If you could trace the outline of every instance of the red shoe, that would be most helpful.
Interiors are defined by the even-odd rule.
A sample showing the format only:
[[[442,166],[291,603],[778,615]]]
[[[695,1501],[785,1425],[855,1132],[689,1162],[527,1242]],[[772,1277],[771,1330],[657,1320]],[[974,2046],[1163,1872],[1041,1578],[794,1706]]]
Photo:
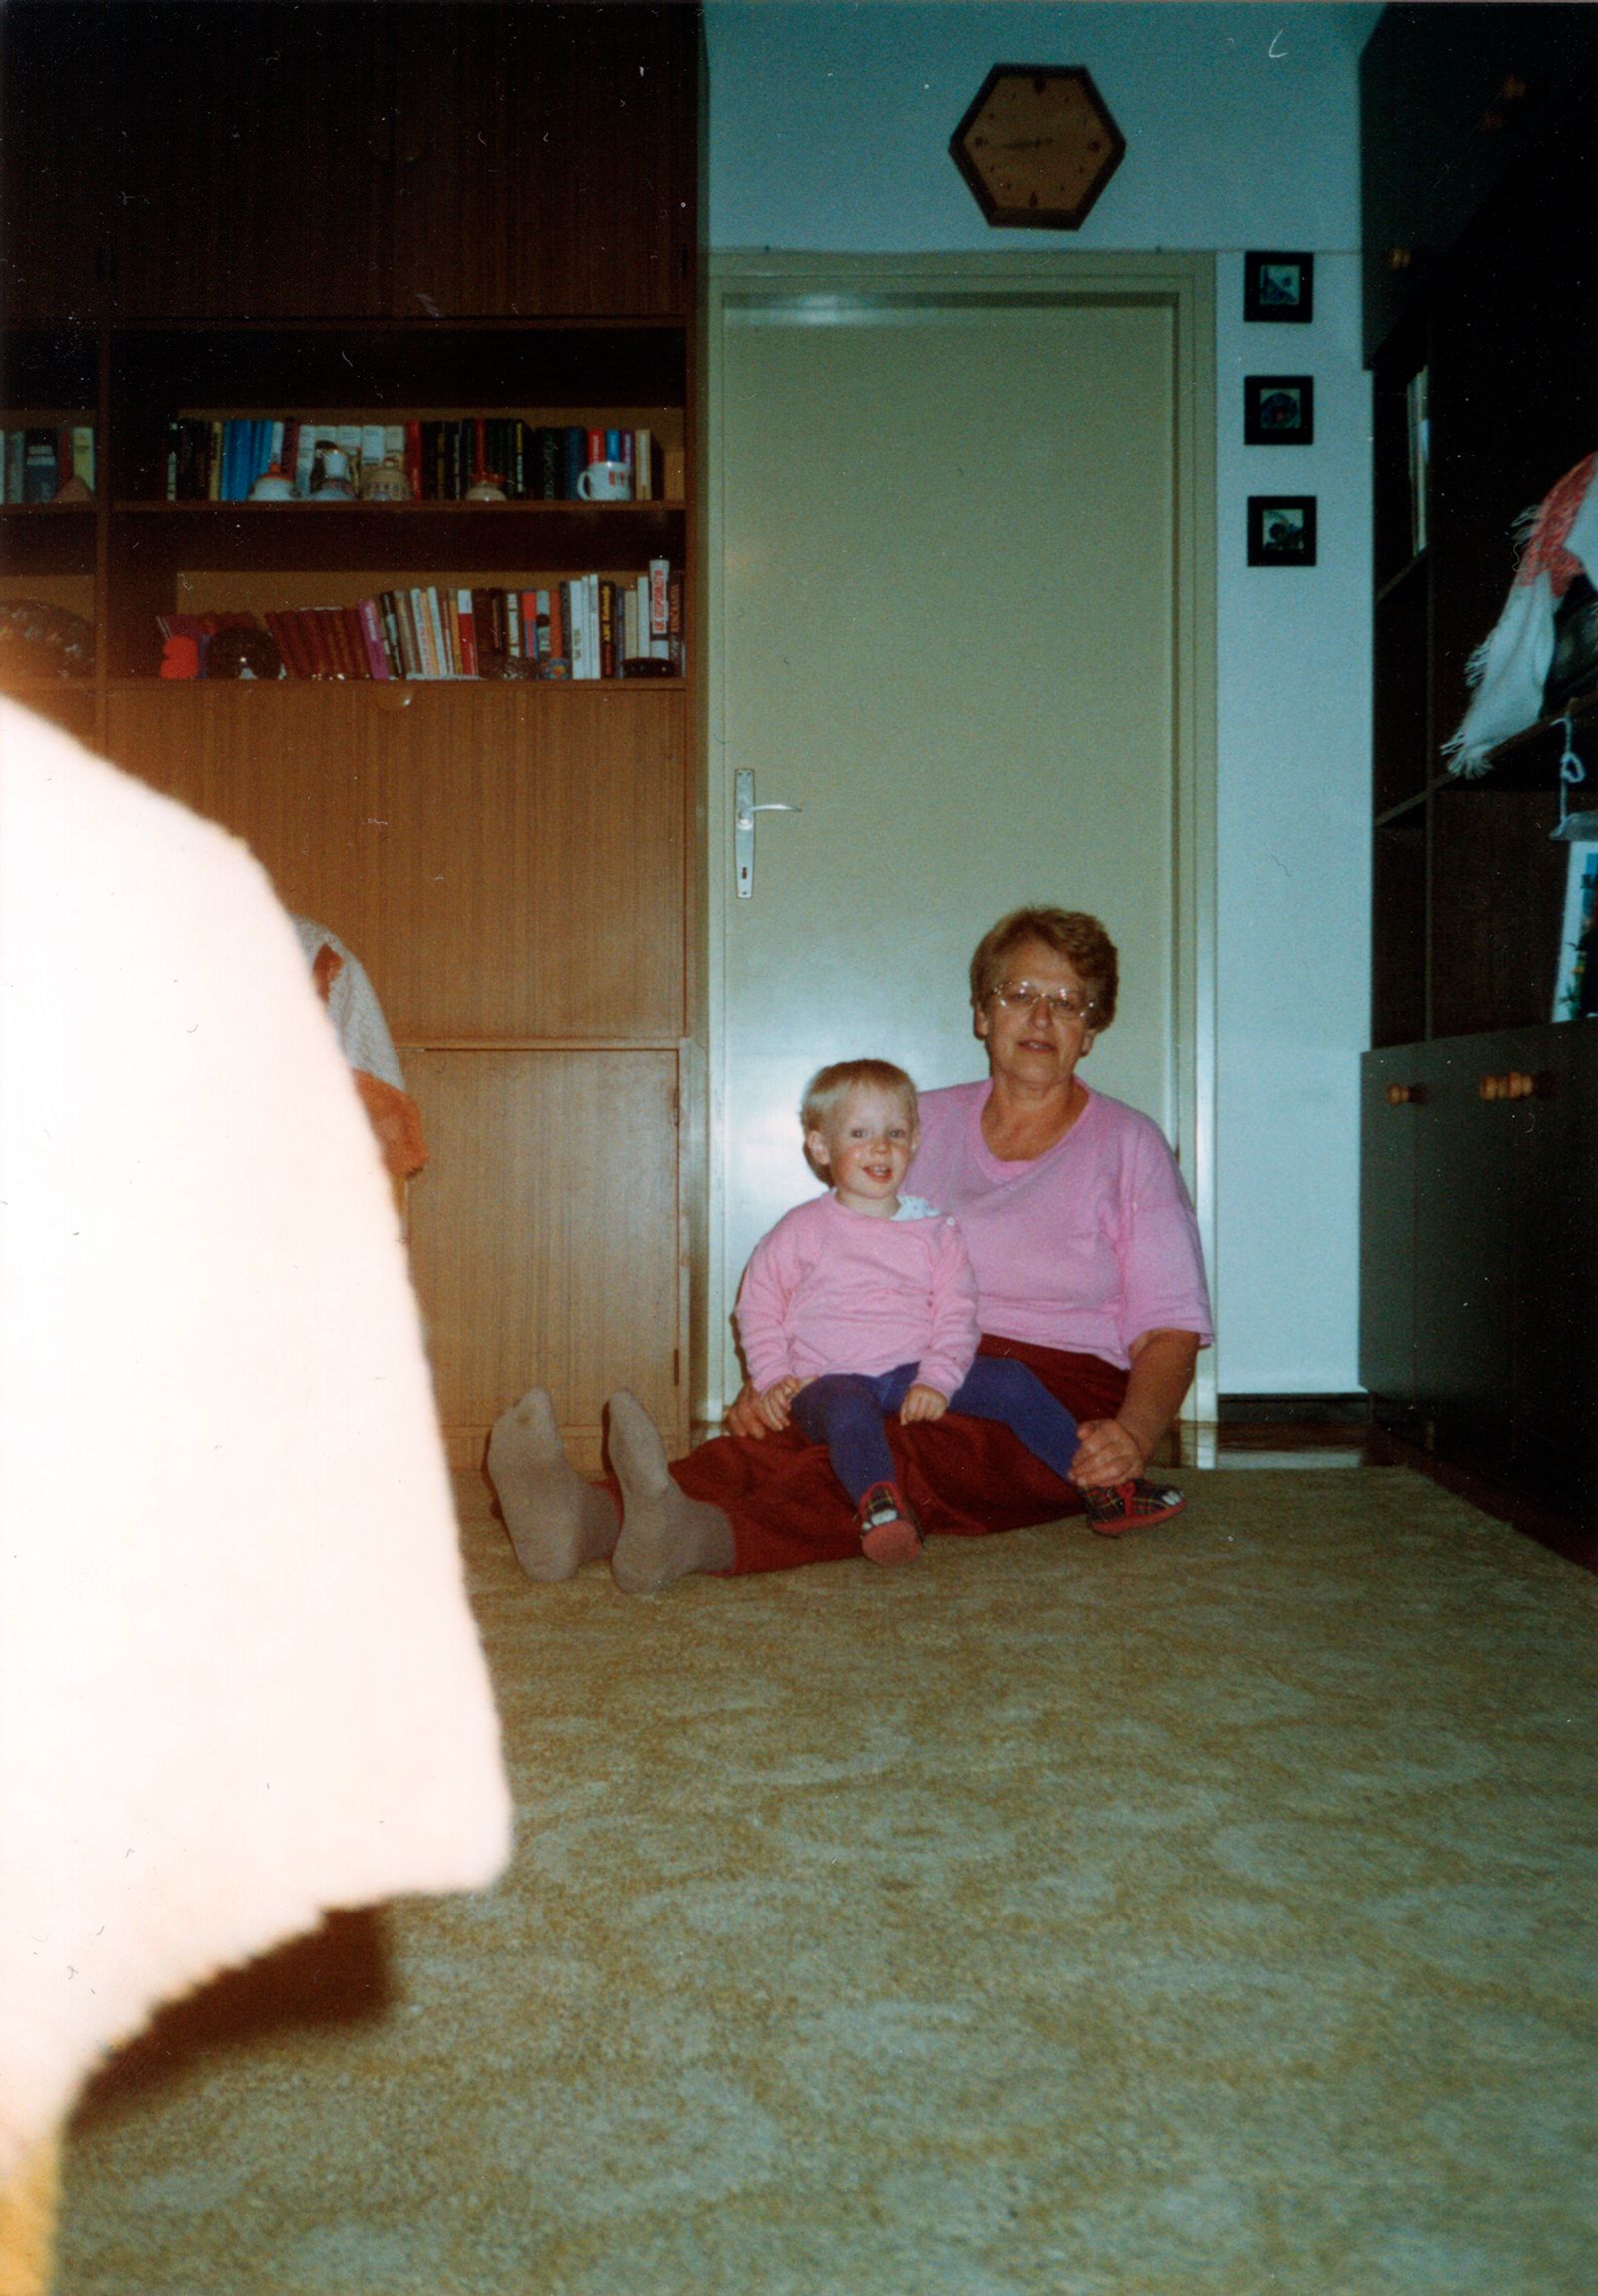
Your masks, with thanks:
[[[1101,1536],[1116,1537],[1131,1529],[1146,1527],[1172,1518],[1186,1506],[1182,1491],[1137,1477],[1112,1486],[1080,1487],[1090,1529]]]
[[[860,1525],[862,1550],[868,1558],[883,1566],[913,1560],[922,1550],[923,1541],[916,1517],[896,1485],[888,1481],[872,1486],[859,1502],[857,1513]]]

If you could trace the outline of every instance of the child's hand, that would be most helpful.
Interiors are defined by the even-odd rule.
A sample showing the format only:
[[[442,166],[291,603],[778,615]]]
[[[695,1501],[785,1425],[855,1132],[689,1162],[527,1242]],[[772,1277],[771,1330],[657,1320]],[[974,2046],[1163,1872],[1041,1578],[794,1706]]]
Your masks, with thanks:
[[[948,1398],[936,1389],[924,1384],[917,1383],[912,1385],[906,1395],[899,1414],[902,1424],[936,1420],[944,1415],[948,1408]]]
[[[773,1431],[783,1431],[791,1422],[791,1398],[808,1382],[795,1375],[790,1375],[775,1383],[754,1399],[754,1409],[764,1426]]]

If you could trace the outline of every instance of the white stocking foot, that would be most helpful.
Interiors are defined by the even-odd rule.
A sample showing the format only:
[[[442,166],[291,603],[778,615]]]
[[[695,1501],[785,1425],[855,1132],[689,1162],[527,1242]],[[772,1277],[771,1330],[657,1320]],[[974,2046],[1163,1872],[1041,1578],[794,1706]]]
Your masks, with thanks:
[[[528,1577],[545,1582],[570,1578],[585,1562],[611,1555],[621,1529],[616,1509],[607,1492],[584,1482],[566,1458],[549,1393],[536,1387],[495,1421],[488,1447],[488,1469],[518,1561]]]
[[[628,1594],[657,1594],[690,1571],[728,1571],[734,1560],[734,1543],[730,1521],[719,1508],[687,1498],[669,1476],[662,1440],[643,1406],[629,1392],[619,1391],[609,1402],[609,1455],[623,1494],[622,1530],[611,1560],[615,1582]]]

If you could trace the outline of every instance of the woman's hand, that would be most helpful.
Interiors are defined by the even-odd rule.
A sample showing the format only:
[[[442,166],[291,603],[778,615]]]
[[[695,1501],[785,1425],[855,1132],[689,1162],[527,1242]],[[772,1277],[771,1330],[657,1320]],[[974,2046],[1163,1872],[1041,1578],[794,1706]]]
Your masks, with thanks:
[[[906,1395],[899,1414],[901,1422],[906,1425],[939,1419],[948,1410],[948,1398],[933,1387],[917,1382],[911,1386]]]
[[[1079,1423],[1079,1448],[1072,1465],[1072,1480],[1079,1485],[1102,1486],[1140,1477],[1157,1444],[1176,1416],[1191,1384],[1198,1348],[1198,1336],[1188,1332],[1159,1328],[1140,1335],[1129,1344],[1131,1363],[1126,1392],[1117,1417]]]
[[[1116,1417],[1079,1423],[1079,1447],[1072,1462],[1071,1479],[1077,1486],[1104,1487],[1141,1476],[1149,1455]]]
[[[798,1391],[811,1382],[796,1375],[789,1375],[758,1394],[746,1384],[728,1415],[732,1433],[753,1435],[757,1440],[768,1431],[781,1431],[791,1424],[791,1399]],[[746,1414],[750,1422],[746,1427],[738,1423],[739,1417]]]
[[[760,1414],[758,1393],[747,1380],[726,1414],[725,1425],[731,1435],[746,1439],[761,1440],[767,1432],[767,1424]]]
[[[773,1431],[783,1431],[791,1422],[791,1398],[808,1382],[794,1375],[789,1375],[761,1393],[756,1400],[756,1409],[765,1426]]]

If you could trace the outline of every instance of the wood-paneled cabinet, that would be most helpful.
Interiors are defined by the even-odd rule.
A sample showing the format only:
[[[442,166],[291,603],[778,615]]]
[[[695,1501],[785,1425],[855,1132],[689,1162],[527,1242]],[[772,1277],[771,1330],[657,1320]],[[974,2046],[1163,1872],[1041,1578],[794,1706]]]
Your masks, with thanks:
[[[95,311],[101,289],[113,315],[150,318],[458,317],[462,315],[672,313],[690,308],[697,233],[698,10],[669,0],[653,5],[506,5],[486,0],[7,0],[2,34],[8,83],[4,234],[13,318]]]
[[[1365,352],[1372,359],[1405,314],[1425,304],[1441,266],[1499,183],[1570,104],[1593,86],[1598,59],[1587,9],[1559,4],[1453,6],[1439,19],[1430,0],[1386,6],[1361,55],[1362,192]]]
[[[0,602],[30,597],[93,624],[90,673],[57,683],[12,649],[9,686],[121,764],[246,838],[289,907],[340,934],[373,979],[420,1110],[432,1160],[410,1189],[407,1224],[443,1417],[457,1464],[478,1460],[491,1419],[535,1379],[550,1386],[578,1458],[596,1463],[605,1393],[630,1385],[675,1443],[686,1441],[688,1106],[702,1067],[692,955],[696,736],[693,613],[699,23],[693,6],[287,0],[60,7],[16,0],[3,11],[6,227],[24,297],[0,341],[3,421],[93,424],[99,481],[91,504],[0,506]],[[664,562],[687,609],[668,674],[559,682],[520,659],[500,677],[162,677],[161,615],[347,607],[386,590],[532,592],[599,576],[619,591]],[[293,416],[332,428],[517,417],[531,428],[650,430],[661,456],[645,498],[592,504],[512,487],[509,502],[174,500],[168,481],[172,426]],[[50,22],[66,28],[55,62],[89,74],[80,106],[51,73]],[[54,135],[73,164],[37,173]]]
[[[1395,1428],[1416,1435],[1448,1458],[1517,1485],[1556,1507],[1598,1508],[1598,1030],[1552,1024],[1539,1031],[1483,1033],[1368,1054],[1363,1077],[1365,1259],[1361,1344],[1364,1374]]]
[[[428,10],[429,32],[393,43],[391,260],[386,309],[400,317],[422,310],[677,313],[687,306],[695,266],[697,9],[678,6],[487,7],[457,0]]]
[[[1361,1374],[1381,1418],[1418,1433],[1442,1455],[1484,1470],[1566,1508],[1597,1509],[1598,1265],[1591,1165],[1598,1113],[1598,1038],[1576,1021],[1552,1027],[1571,849],[1555,838],[1564,732],[1554,717],[1501,747],[1477,779],[1450,773],[1444,747],[1467,710],[1471,659],[1502,611],[1517,561],[1516,521],[1598,444],[1598,236],[1591,194],[1598,45],[1581,9],[1488,6],[1471,9],[1388,8],[1363,55],[1367,344],[1374,372],[1375,465],[1372,1051],[1364,1072]],[[1598,701],[1575,703],[1576,740],[1598,781]],[[1405,256],[1396,272],[1381,269],[1392,246]]]

